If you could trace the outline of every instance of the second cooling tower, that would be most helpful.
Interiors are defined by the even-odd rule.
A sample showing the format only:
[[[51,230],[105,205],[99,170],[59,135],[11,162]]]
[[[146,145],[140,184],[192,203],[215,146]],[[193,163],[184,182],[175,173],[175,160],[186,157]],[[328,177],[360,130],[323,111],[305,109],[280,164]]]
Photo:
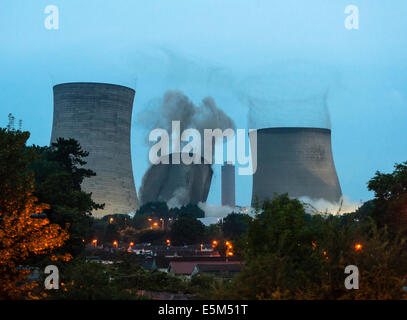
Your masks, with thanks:
[[[272,199],[274,195],[286,193],[293,198],[307,197],[313,199],[324,199],[331,202],[336,202],[340,200],[342,194],[333,159],[331,145],[331,130],[319,128],[285,127],[287,128],[268,128],[257,130],[257,170],[253,176],[252,206],[257,200],[262,201],[268,199]],[[254,152],[253,135],[250,136],[252,154]]]
[[[171,206],[180,206],[190,204],[196,204],[200,202],[206,202],[210,189],[213,172],[212,168],[210,164],[204,164],[204,159],[202,158],[201,164],[195,164],[187,165],[183,163],[174,164],[172,159],[181,157],[182,153],[178,155],[176,154],[165,155],[160,159],[165,163],[154,164],[149,167],[142,179],[142,185],[139,192],[141,205],[145,204],[149,202],[166,202]]]
[[[92,199],[97,203],[105,203],[105,210],[98,210],[93,214],[98,218],[106,214],[135,212],[138,208],[138,200],[133,178],[130,145],[130,138],[132,111],[135,90],[123,86],[98,83],[66,83],[54,86],[54,112],[51,142],[55,142],[59,137],[76,139],[80,144],[83,150],[89,152],[89,156],[84,159],[87,163],[85,167],[95,171],[97,176],[85,179],[82,186],[85,191],[92,192]]]

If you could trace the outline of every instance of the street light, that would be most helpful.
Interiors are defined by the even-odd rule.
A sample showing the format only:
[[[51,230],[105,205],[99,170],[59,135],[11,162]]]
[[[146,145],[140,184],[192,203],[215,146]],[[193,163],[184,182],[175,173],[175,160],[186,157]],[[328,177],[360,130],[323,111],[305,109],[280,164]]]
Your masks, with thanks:
[[[95,240],[92,240],[92,243],[96,248],[97,244],[97,239],[93,239]]]
[[[356,243],[355,246],[355,250],[357,251],[361,251],[363,247],[361,243]]]
[[[113,223],[114,222],[114,218],[112,216],[109,220],[110,223]]]
[[[118,242],[116,241],[114,241],[113,244],[117,249],[118,247]]]
[[[233,247],[231,243],[228,241],[226,241],[225,244],[227,247],[226,252],[226,256],[233,256],[233,252],[232,251]]]

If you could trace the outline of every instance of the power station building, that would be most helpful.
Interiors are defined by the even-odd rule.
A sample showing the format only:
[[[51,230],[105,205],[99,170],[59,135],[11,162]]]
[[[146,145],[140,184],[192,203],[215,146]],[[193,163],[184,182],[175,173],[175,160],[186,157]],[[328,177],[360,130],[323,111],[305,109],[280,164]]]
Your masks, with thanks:
[[[130,139],[132,112],[135,92],[133,89],[118,85],[98,83],[65,83],[54,86],[53,90],[54,96],[54,110],[51,142],[55,142],[59,137],[76,139],[80,144],[83,150],[89,152],[89,156],[84,160],[88,162],[85,167],[95,171],[97,176],[85,179],[81,187],[87,192],[91,192],[93,200],[97,203],[105,203],[105,209],[94,211],[94,216],[99,217],[109,214],[135,212],[139,206],[133,176],[131,157]]]
[[[235,207],[235,167],[234,165],[229,163],[225,163],[221,168],[221,188],[222,192],[221,199],[222,206],[226,206]]]
[[[260,202],[272,198],[276,194],[288,193],[289,197],[298,198],[305,196],[312,199],[324,199],[330,202],[338,202],[342,195],[341,189],[333,160],[331,145],[331,130],[320,128],[294,127],[284,127],[280,128],[268,128],[257,130],[257,170],[253,176],[252,201],[252,207],[258,199]],[[252,134],[250,135],[251,151],[255,153]]]

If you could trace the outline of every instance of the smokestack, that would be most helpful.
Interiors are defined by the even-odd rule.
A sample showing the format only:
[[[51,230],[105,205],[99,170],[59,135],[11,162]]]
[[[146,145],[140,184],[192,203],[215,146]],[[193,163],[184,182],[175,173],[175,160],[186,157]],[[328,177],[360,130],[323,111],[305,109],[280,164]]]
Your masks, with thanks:
[[[255,203],[257,197],[259,201],[273,198],[274,193],[280,194],[287,193],[290,197],[299,198],[304,196],[314,199],[322,199],[332,202],[339,202],[342,194],[333,159],[331,147],[331,130],[319,128],[293,127],[283,127],[279,128],[265,128],[257,131],[257,159],[258,163],[257,170],[253,176],[252,207]],[[255,152],[251,143],[252,153]]]
[[[54,112],[51,142],[55,142],[60,137],[77,139],[84,150],[89,152],[86,167],[96,172],[96,176],[84,180],[82,187],[87,192],[92,192],[92,199],[98,203],[105,203],[105,210],[98,210],[93,214],[97,217],[102,217],[106,214],[135,212],[139,206],[133,176],[130,145],[130,136],[132,112],[135,90],[117,85],[97,83],[66,83],[54,86]]]
[[[230,163],[226,163],[222,166],[221,170],[222,186],[222,206],[226,206],[235,207],[235,166]]]

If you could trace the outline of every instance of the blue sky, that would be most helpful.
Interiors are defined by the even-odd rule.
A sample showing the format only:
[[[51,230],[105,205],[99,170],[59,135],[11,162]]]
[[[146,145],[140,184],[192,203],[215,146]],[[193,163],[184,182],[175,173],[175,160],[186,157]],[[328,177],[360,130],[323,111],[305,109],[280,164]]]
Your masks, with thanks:
[[[52,123],[52,85],[69,81],[95,81],[122,84],[137,89],[133,115],[132,149],[136,188],[140,188],[141,179],[148,166],[148,148],[144,145],[145,131],[137,125],[137,114],[150,100],[161,97],[167,89],[181,89],[197,104],[207,95],[213,96],[217,103],[236,123],[238,128],[249,128],[247,97],[259,103],[259,110],[250,121],[251,126],[303,125],[322,126],[326,118],[320,105],[325,94],[330,117],[334,158],[343,192],[355,201],[370,199],[373,195],[366,190],[366,183],[377,170],[389,172],[394,163],[407,160],[407,1],[357,0],[310,0],[306,1],[238,0],[85,0],[2,0],[0,6],[0,124],[5,127],[9,111],[23,121],[23,128],[32,132],[30,143],[45,145],[49,143]],[[249,205],[251,198],[251,177],[237,177],[237,201],[239,205]],[[45,6],[58,5],[60,16],[60,30],[48,30],[44,28]],[[346,30],[344,8],[351,3],[359,8],[359,30]],[[216,168],[208,203],[220,204],[220,169]],[[285,106],[281,101],[311,101],[316,103],[289,103]]]

